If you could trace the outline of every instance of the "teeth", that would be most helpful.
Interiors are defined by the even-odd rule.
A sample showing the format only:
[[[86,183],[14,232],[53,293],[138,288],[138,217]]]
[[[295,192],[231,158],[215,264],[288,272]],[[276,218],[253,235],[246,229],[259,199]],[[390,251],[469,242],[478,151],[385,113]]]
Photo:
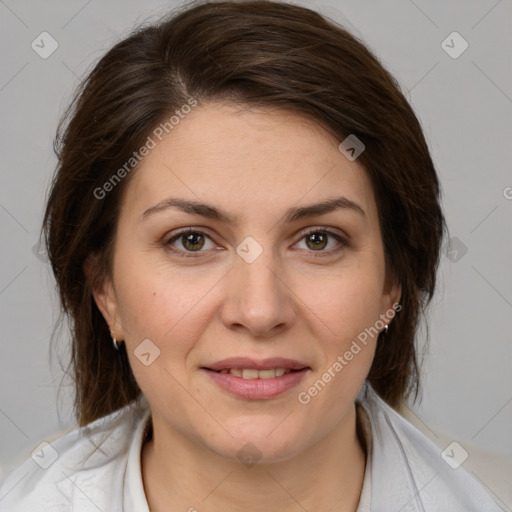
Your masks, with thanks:
[[[245,379],[255,379],[259,377],[259,373],[257,369],[243,369],[242,372],[242,377]]]
[[[258,373],[258,378],[263,379],[275,378],[276,377],[276,373],[275,369],[269,369],[265,370],[260,370],[256,373]]]
[[[254,369],[244,368],[246,369],[223,369],[219,372],[225,374],[229,373],[238,377],[241,377],[245,379],[268,379],[276,377],[280,377],[292,371],[290,369],[280,368],[260,370]]]

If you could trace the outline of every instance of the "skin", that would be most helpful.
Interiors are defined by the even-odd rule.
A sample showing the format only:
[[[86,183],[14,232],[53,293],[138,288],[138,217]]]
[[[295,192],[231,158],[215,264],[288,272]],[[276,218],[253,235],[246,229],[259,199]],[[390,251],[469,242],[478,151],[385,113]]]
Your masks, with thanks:
[[[125,191],[116,234],[113,279],[94,291],[95,300],[117,339],[125,342],[135,378],[151,406],[154,437],[143,445],[141,459],[143,482],[151,511],[178,510],[218,511],[226,509],[256,511],[356,511],[365,469],[365,454],[356,434],[355,398],[366,377],[374,356],[376,338],[369,338],[367,345],[306,405],[299,403],[298,392],[307,391],[366,328],[371,326],[400,299],[401,287],[387,276],[374,192],[364,169],[357,161],[350,162],[338,149],[339,142],[317,124],[293,112],[277,109],[243,109],[228,103],[211,103],[195,108],[144,158]],[[306,362],[310,369],[299,385],[272,399],[248,400],[235,397],[218,387],[199,367],[234,355],[261,358],[282,356]],[[169,208],[139,221],[142,212],[170,196],[207,203],[236,218],[232,224]],[[285,224],[283,220],[286,209],[311,204],[342,195],[359,205],[365,214],[346,208]],[[189,244],[179,236],[171,246],[193,256],[187,258],[164,247],[179,228],[192,227],[208,235]],[[262,246],[263,253],[250,264],[236,253],[237,246],[250,235]],[[149,339],[160,349],[160,356],[146,367],[133,353],[143,339]],[[248,441],[257,448],[262,457],[252,468],[242,464],[236,454]],[[324,234],[319,248],[304,231],[315,227]],[[347,239],[347,246],[325,233],[326,229]]]

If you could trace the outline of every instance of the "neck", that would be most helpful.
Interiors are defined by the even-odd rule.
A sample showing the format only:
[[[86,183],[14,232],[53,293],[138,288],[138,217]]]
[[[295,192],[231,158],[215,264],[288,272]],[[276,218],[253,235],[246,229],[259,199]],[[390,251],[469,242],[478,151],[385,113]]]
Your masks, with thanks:
[[[315,510],[345,512],[356,512],[361,492],[365,466],[365,452],[358,433],[356,418],[355,404],[333,429],[323,438],[300,453],[284,461],[271,464],[258,463],[248,468],[238,462],[220,456],[202,446],[198,445],[158,422],[153,421],[153,436],[143,444],[141,456],[142,474],[147,501],[151,512],[174,510],[215,512],[225,510],[228,503],[231,510],[241,509],[252,512]]]

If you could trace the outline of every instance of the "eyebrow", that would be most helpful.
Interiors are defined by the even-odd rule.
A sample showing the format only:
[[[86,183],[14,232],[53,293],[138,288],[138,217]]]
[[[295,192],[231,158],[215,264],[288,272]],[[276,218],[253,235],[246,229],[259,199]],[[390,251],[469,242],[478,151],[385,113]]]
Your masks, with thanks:
[[[210,205],[196,201],[177,198],[166,198],[157,204],[145,210],[139,219],[139,222],[144,221],[156,213],[172,208],[176,208],[182,210],[183,212],[231,224],[235,223],[238,217],[231,217],[226,213]],[[365,213],[362,207],[355,202],[345,197],[334,197],[318,203],[288,209],[284,215],[284,223],[290,223],[295,222],[300,219],[323,215],[340,209],[355,212],[364,217]]]

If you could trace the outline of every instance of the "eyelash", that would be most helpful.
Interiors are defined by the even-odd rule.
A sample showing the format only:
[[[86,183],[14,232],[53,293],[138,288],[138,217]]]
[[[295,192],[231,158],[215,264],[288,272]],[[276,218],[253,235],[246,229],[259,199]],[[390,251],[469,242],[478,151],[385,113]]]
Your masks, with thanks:
[[[322,250],[316,251],[310,250],[314,257],[324,257],[329,256],[342,250],[349,246],[349,244],[345,238],[338,234],[326,228],[308,228],[306,231],[302,232],[299,242],[311,234],[320,233],[326,234],[338,241],[340,245],[336,248],[326,251]],[[211,237],[206,233],[198,229],[190,228],[186,228],[179,231],[166,241],[163,245],[165,250],[182,257],[189,258],[194,258],[201,257],[201,253],[208,252],[203,250],[193,251],[185,251],[173,248],[171,244],[184,235],[189,233],[200,234],[205,236],[211,240]]]

